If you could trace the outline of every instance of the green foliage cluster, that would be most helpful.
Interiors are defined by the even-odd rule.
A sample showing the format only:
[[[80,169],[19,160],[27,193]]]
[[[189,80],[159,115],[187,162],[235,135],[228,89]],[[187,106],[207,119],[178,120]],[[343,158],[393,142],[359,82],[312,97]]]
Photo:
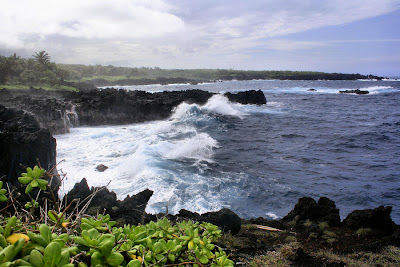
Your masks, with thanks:
[[[208,266],[212,267],[223,266],[234,266],[225,251],[213,244],[221,237],[221,230],[216,226],[209,223],[204,223],[185,221],[173,224],[166,218],[143,225],[125,225],[121,227],[115,227],[116,222],[110,220],[110,215],[99,215],[95,217],[91,217],[81,214],[66,218],[67,207],[63,212],[51,210],[44,214],[45,207],[38,206],[38,202],[33,199],[24,206],[31,209],[27,218],[20,218],[16,216],[2,217],[0,225],[0,267],[17,266],[49,267],[90,266],[126,266],[130,267],[183,266]],[[36,186],[42,190],[47,190],[47,180],[43,179],[47,172],[36,165],[33,169],[27,167],[27,171],[18,180],[26,185],[28,195]],[[33,211],[36,207],[43,211],[38,218]],[[8,201],[7,191],[0,191],[6,199],[0,198],[0,200]]]
[[[19,85],[38,86],[47,85],[51,86],[62,85],[64,79],[68,76],[68,72],[56,66],[56,64],[50,61],[50,56],[44,51],[36,52],[30,59],[20,57],[15,54],[7,57],[0,55],[0,84],[11,85]]]

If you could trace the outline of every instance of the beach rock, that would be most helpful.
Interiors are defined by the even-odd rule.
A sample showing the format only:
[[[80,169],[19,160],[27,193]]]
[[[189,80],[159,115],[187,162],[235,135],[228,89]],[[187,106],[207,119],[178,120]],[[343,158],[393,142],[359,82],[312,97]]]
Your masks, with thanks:
[[[110,216],[116,218],[119,216],[127,223],[134,224],[145,223],[151,220],[157,220],[154,216],[145,212],[146,207],[149,200],[153,194],[153,191],[147,189],[135,195],[131,196],[128,195],[123,201],[119,203],[118,209],[114,209],[110,212]]]
[[[201,217],[201,215],[197,213],[193,212],[183,209],[181,209],[177,215],[177,217],[182,218],[182,220],[188,220],[199,221]]]
[[[74,199],[76,199],[80,201],[80,202],[84,204],[87,202],[83,202],[92,192],[89,188],[86,178],[83,178],[80,182],[75,184],[73,188],[66,194],[66,198],[65,200],[69,203]]]
[[[366,228],[370,228],[374,230],[378,230],[389,234],[394,233],[398,227],[393,221],[390,216],[392,210],[391,206],[386,207],[382,206],[378,206],[380,207],[374,209],[356,210],[352,212],[344,219],[343,224],[348,227],[353,229]]]
[[[99,172],[103,172],[108,169],[108,166],[101,164],[99,164],[96,168],[97,171]]]
[[[171,116],[173,108],[184,102],[191,103],[204,104],[212,95],[212,93],[199,90],[194,90],[169,92],[149,93],[141,91],[130,91],[110,89],[94,90],[86,92],[73,93],[68,96],[68,100],[74,103],[79,120],[81,125],[117,125],[141,122],[155,120],[165,119]]]
[[[19,185],[18,178],[23,172],[27,172],[25,167],[33,167],[39,163],[41,167],[49,171],[56,165],[56,141],[47,129],[41,128],[34,118],[34,117],[23,112],[6,108],[0,104],[0,177],[5,175],[6,181],[13,185]],[[54,176],[53,181],[52,188],[57,191],[60,183],[58,176]]]
[[[369,91],[365,90],[356,89],[354,90],[345,90],[339,91],[339,93],[350,94],[356,94],[360,95],[369,94]]]
[[[199,90],[173,91],[168,91],[152,93],[141,91],[128,91],[108,88],[100,90],[86,90],[78,92],[50,91],[37,89],[27,90],[0,90],[0,104],[23,110],[32,114],[41,127],[49,129],[52,134],[60,134],[69,132],[70,128],[80,125],[96,126],[101,125],[121,125],[156,120],[167,119],[172,115],[174,108],[183,102],[190,104],[195,103],[201,105],[205,104],[215,93]],[[266,104],[265,95],[260,91],[253,90],[236,94],[227,93],[227,97],[232,101],[244,104]]]
[[[235,102],[243,104],[258,104],[256,105],[266,104],[266,99],[264,93],[260,90],[248,90],[250,91],[239,92],[235,94],[229,92],[225,93],[225,95],[231,102]]]
[[[219,211],[215,212],[210,212],[202,214],[199,221],[203,221],[211,223],[218,226],[225,232],[229,232],[233,235],[235,235],[240,231],[241,227],[241,218],[235,213],[229,209],[225,208]]]
[[[293,210],[281,220],[287,222],[294,220],[298,222],[309,220],[313,222],[327,222],[331,226],[340,226],[340,220],[339,209],[337,209],[335,203],[331,200],[325,197],[321,197],[317,203],[313,198],[307,197],[301,197],[298,201]]]
[[[112,220],[118,220],[122,223],[133,224],[137,224],[147,222],[155,217],[146,213],[145,209],[149,200],[153,193],[153,191],[147,189],[135,195],[131,196],[128,195],[123,201],[118,200],[115,192],[110,191],[106,188],[95,188],[93,187],[89,189],[86,178],[83,178],[79,183],[75,184],[74,188],[67,193],[66,197],[66,202],[71,203],[74,199],[79,200],[79,207],[82,208],[88,201],[90,195],[97,191],[88,207],[87,213],[91,215],[95,215],[99,213],[103,213],[109,214]]]

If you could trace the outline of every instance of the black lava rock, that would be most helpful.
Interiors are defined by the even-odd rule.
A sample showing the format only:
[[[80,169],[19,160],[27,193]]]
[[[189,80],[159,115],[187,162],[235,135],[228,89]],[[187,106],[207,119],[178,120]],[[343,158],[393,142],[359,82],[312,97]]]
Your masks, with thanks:
[[[317,203],[313,198],[308,197],[300,198],[292,211],[281,220],[286,222],[295,220],[300,222],[301,221],[309,220],[313,222],[328,222],[330,226],[336,226],[340,225],[340,218],[339,211],[336,207],[335,203],[331,200],[325,197],[321,197]]]
[[[389,207],[380,206],[374,209],[356,210],[352,212],[344,219],[343,224],[348,227],[353,229],[366,228],[370,228],[374,230],[378,230],[390,234],[394,233],[397,229],[397,225],[393,221],[390,216],[393,207],[387,206]]]

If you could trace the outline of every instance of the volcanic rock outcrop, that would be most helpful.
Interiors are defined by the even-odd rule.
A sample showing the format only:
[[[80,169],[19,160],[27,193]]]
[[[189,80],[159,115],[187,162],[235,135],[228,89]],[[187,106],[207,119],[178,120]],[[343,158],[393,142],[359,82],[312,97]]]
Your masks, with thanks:
[[[50,92],[43,90],[36,89],[26,90],[6,90],[0,90],[0,104],[5,105],[30,112],[39,123],[41,127],[49,129],[52,134],[68,133],[70,127],[74,127],[80,125],[94,126],[99,125],[117,125],[135,123],[168,118],[172,113],[174,108],[183,102],[190,103],[195,103],[200,105],[205,104],[210,97],[214,95],[213,93],[201,90],[169,91],[150,93],[142,91],[131,91],[111,89],[95,90],[75,92]],[[240,92],[237,94],[228,93],[224,94],[233,102],[245,104],[265,104],[266,100],[262,91],[250,90],[252,91]]]
[[[32,167],[40,163],[41,167],[50,170],[56,165],[56,141],[47,129],[41,128],[32,116],[21,111],[6,108],[0,104],[0,177],[4,175],[9,183],[13,185],[18,184],[17,179],[22,172],[26,172],[26,167]]]

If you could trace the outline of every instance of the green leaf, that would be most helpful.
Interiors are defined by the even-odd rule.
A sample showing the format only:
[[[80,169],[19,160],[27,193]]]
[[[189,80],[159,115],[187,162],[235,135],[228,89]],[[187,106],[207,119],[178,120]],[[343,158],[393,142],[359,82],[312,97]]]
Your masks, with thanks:
[[[141,267],[141,261],[137,259],[133,259],[135,260],[131,260],[128,264],[127,267]]]
[[[61,258],[57,266],[61,267],[66,265],[69,264],[69,259],[70,255],[68,251],[67,250],[63,250],[61,253]]]
[[[33,179],[30,184],[32,187],[38,187],[39,184],[38,183],[37,179]]]
[[[58,220],[58,215],[53,210],[49,210],[48,213],[49,218],[54,222],[57,222]]]
[[[50,228],[45,224],[41,224],[39,228],[40,234],[44,239],[47,243],[50,243],[51,239],[51,234],[52,236]]]
[[[44,259],[46,267],[52,267],[56,265],[57,265],[61,258],[61,245],[55,242],[51,242],[45,249],[44,254]]]
[[[0,202],[6,202],[8,199],[5,195],[0,195]]]
[[[7,190],[5,189],[0,189],[0,194],[5,195],[3,194],[7,193]]]
[[[0,181],[0,188],[4,187],[3,186],[3,181]]]
[[[45,190],[46,190],[46,186],[47,186],[49,182],[47,180],[41,179],[37,179],[38,185],[40,189]]]
[[[99,264],[102,264],[102,256],[100,252],[97,251],[95,252],[91,255],[91,259],[90,261],[92,266],[95,266]]]
[[[106,259],[107,263],[112,266],[118,266],[122,263],[124,259],[123,255],[117,252],[112,252]]]
[[[91,240],[92,239],[97,239],[99,236],[99,232],[94,228],[91,229],[87,231],[87,232]]]
[[[74,239],[75,243],[83,245],[87,247],[88,247],[88,244],[83,238],[79,237],[74,237]]]
[[[33,173],[32,168],[28,167],[26,168],[27,172],[27,175],[32,177],[33,175]]]
[[[20,183],[25,184],[31,183],[30,182],[34,179],[31,177],[19,177],[18,179]]]
[[[16,216],[12,216],[8,221],[4,230],[4,234],[3,232],[4,237],[8,237],[9,236],[11,232],[11,228],[16,226],[17,217]]]
[[[32,250],[30,254],[30,258],[29,260],[31,264],[35,267],[43,267],[45,266],[44,259],[43,255],[37,250],[35,249],[33,250]]]
[[[0,245],[3,249],[4,248],[8,245],[6,240],[4,236],[1,234],[0,235]]]
[[[114,247],[114,242],[111,241],[111,240],[107,240],[101,244],[99,248],[100,250],[102,255],[106,257],[108,257],[109,256],[111,252],[113,247]]]
[[[27,234],[33,242],[34,242],[39,245],[43,247],[45,247],[49,244],[48,243],[41,235],[31,234],[30,236],[29,231]]]
[[[9,245],[11,246],[8,246],[1,251],[0,250],[0,255],[4,255],[3,258],[2,262],[4,263],[5,262],[12,261],[14,256],[15,249],[14,245]]]
[[[37,166],[35,166],[33,170],[33,177],[35,178],[39,178],[44,172],[45,171]]]
[[[32,187],[31,183],[29,183],[25,190],[26,195],[27,194],[32,191],[33,187]]]

